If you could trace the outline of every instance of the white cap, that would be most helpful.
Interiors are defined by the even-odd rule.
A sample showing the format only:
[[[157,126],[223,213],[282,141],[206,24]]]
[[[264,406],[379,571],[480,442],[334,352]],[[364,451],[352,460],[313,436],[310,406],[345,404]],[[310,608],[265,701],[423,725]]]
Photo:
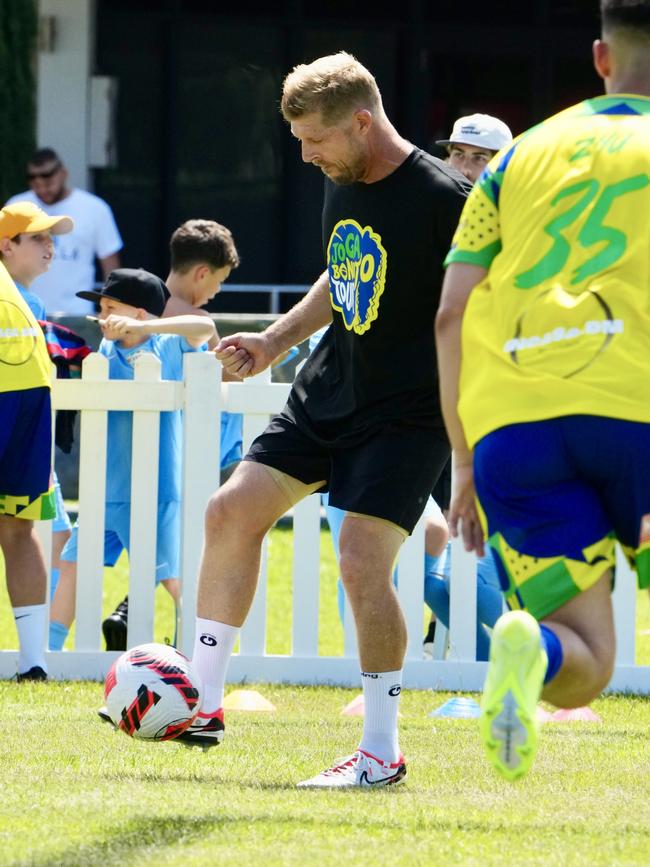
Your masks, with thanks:
[[[451,135],[449,139],[436,141],[438,145],[445,146],[456,143],[469,145],[494,151],[498,151],[512,141],[512,134],[508,126],[502,121],[497,118],[484,114],[478,113],[459,118],[455,121]]]

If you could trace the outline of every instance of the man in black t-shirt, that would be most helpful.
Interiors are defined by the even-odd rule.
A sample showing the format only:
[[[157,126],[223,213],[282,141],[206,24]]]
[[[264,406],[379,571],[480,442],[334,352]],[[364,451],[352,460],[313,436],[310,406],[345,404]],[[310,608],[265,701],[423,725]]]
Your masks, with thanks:
[[[349,759],[300,784],[315,787],[379,786],[399,783],[407,773],[397,738],[397,714],[407,637],[403,616],[390,578],[403,539],[412,531],[449,453],[439,405],[433,323],[439,299],[443,262],[470,186],[460,174],[401,138],[386,116],[374,77],[351,56],[343,52],[295,68],[284,81],[282,111],[301,147],[303,160],[321,168],[326,177],[322,240],[327,268],[300,303],[261,334],[240,333],[221,340],[216,352],[227,371],[243,376],[256,375],[280,353],[328,323],[332,323],[297,377],[286,406],[257,440],[230,480],[212,498],[206,514],[206,539],[200,578],[194,663],[205,684],[201,717],[180,740],[203,745],[218,743],[223,734],[222,696],[227,662],[255,592],[263,535],[286,510],[310,493],[329,491],[330,503],[347,512],[340,535],[340,570],[356,623],[365,703],[364,730],[360,746]]]

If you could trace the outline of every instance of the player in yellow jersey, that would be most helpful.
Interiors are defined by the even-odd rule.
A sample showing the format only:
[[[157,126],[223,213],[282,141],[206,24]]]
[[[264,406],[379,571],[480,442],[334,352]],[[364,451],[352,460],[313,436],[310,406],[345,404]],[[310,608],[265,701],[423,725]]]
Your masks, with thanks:
[[[436,327],[444,415],[454,450],[456,483],[449,516],[452,533],[461,532],[467,548],[483,553],[484,532],[495,554],[505,596],[512,610],[496,623],[482,704],[481,734],[489,759],[510,780],[528,771],[537,748],[536,705],[540,696],[561,707],[588,704],[608,683],[614,666],[615,640],[610,592],[617,538],[636,567],[640,586],[650,585],[650,209],[650,0],[601,0],[602,38],[593,44],[594,63],[608,94],[579,104],[526,132],[489,164],[468,199],[452,245]]]

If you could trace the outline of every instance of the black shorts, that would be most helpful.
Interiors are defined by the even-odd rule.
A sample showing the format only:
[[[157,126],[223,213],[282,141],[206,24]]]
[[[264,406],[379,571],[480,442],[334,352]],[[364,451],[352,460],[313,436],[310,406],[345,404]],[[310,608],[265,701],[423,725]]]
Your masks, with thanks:
[[[393,422],[386,425],[360,443],[340,448],[323,446],[312,439],[290,419],[281,414],[273,418],[266,430],[254,441],[244,459],[270,466],[306,484],[326,480],[319,492],[329,492],[329,505],[345,510],[384,519],[398,525],[410,534],[423,511],[430,493],[450,454],[450,448],[444,432],[426,427]]]

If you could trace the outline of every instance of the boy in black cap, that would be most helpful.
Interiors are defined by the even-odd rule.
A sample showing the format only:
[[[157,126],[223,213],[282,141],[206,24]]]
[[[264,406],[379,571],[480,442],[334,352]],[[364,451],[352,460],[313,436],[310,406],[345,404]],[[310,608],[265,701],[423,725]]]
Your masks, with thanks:
[[[170,241],[171,267],[166,282],[168,297],[162,316],[166,318],[186,314],[194,314],[209,317],[209,312],[203,308],[221,290],[221,286],[239,264],[239,258],[231,232],[224,226],[212,220],[194,219],[185,222],[174,231]],[[241,414],[221,412],[221,446],[220,450],[222,481],[233,472],[241,457],[242,450],[243,418]],[[128,609],[128,595],[101,624],[107,650],[125,650],[127,639]],[[219,336],[215,330],[207,349],[215,349]],[[239,381],[239,377],[229,375],[224,370],[221,377],[225,381]]]
[[[133,380],[135,360],[145,353],[151,353],[161,361],[161,379],[181,381],[183,374],[183,354],[203,349],[215,332],[212,319],[198,315],[186,315],[160,319],[169,294],[159,277],[140,269],[117,269],[110,274],[105,285],[98,291],[79,292],[79,296],[97,301],[100,307],[99,324],[104,335],[99,350],[109,361],[109,379]],[[162,582],[176,602],[178,598],[180,519],[180,447],[182,436],[180,411],[161,413],[160,426],[156,583]],[[132,413],[112,411],[108,416],[107,465],[104,560],[106,566],[113,566],[124,548],[129,550],[132,422]],[[61,649],[74,618],[78,529],[78,521],[61,555],[61,578],[51,607],[50,650]]]

